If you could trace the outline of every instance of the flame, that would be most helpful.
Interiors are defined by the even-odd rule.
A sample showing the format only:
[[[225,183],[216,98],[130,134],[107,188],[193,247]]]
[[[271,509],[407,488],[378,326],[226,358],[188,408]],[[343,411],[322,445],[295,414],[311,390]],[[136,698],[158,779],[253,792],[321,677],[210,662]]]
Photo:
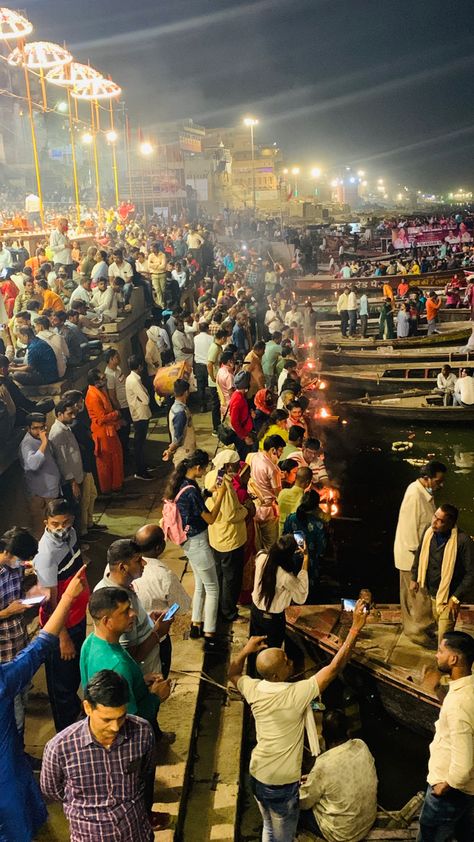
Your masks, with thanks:
[[[320,411],[320,417],[324,418],[328,418],[329,417],[329,413],[327,409],[324,407],[322,407]]]
[[[313,343],[311,340],[308,344],[308,347],[311,348],[313,347]]]
[[[331,507],[330,513],[332,517],[336,516],[338,514],[339,510],[339,508],[337,504],[336,503],[332,503],[330,509]]]
[[[319,389],[322,390],[326,389],[327,385],[328,384],[324,381],[320,381],[319,384]]]
[[[347,425],[348,421],[346,420],[342,420],[342,424],[345,425]]]
[[[315,366],[316,365],[312,362],[308,362],[307,361],[306,366],[309,369],[313,369]]]

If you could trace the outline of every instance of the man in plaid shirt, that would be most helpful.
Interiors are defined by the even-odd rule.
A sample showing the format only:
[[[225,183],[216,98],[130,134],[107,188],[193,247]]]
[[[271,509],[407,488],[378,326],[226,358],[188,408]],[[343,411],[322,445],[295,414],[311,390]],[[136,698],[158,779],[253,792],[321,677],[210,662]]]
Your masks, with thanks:
[[[0,663],[10,662],[24,649],[28,642],[26,627],[22,617],[28,607],[19,602],[23,595],[24,568],[22,563],[29,561],[33,558],[37,551],[37,541],[27,530],[19,527],[13,527],[0,538]],[[22,737],[24,726],[24,694],[19,694],[15,699],[15,717],[18,731]]]
[[[112,670],[102,670],[95,674],[85,687],[83,705],[88,718],[74,723],[58,734],[45,745],[40,783],[44,796],[51,800],[63,802],[65,814],[70,822],[70,842],[152,842],[154,835],[145,805],[144,794],[146,777],[154,767],[154,739],[151,725],[141,718],[127,714],[128,684],[122,676]]]

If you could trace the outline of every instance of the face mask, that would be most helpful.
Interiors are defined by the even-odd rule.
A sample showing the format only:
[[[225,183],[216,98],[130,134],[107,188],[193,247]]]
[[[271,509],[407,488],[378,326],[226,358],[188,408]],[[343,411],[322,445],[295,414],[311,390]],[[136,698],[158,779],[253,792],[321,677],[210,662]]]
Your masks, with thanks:
[[[71,528],[65,528],[53,530],[48,530],[55,538],[62,542],[66,541],[70,534]]]
[[[426,487],[426,489],[429,494],[433,496],[433,492],[434,493],[432,488],[430,487]]]

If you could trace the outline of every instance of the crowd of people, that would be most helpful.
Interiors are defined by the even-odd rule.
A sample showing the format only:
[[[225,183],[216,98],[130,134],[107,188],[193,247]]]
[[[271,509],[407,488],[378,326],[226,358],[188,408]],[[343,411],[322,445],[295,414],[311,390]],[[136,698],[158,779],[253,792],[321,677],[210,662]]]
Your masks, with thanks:
[[[311,706],[346,665],[371,608],[364,596],[357,602],[349,634],[332,662],[309,679],[289,682],[293,669],[285,650],[285,610],[292,604],[317,603],[331,531],[331,502],[338,498],[337,479],[327,473],[323,447],[313,428],[310,376],[300,364],[298,345],[313,334],[316,316],[311,304],[298,309],[285,271],[250,254],[222,249],[205,225],[142,227],[133,215],[83,255],[69,238],[66,219],[60,219],[33,266],[9,266],[13,298],[1,367],[4,404],[11,400],[13,423],[26,428],[19,447],[31,525],[11,527],[0,539],[0,640],[3,747],[0,828],[6,842],[29,842],[46,818],[46,807],[32,775],[38,763],[24,752],[25,710],[30,679],[43,661],[56,736],[45,747],[39,782],[44,799],[63,802],[73,841],[151,842],[154,831],[168,826],[170,815],[152,811],[156,764],[176,735],[160,728],[160,708],[170,695],[172,606],[191,611],[189,639],[202,642],[206,656],[226,655],[230,624],[247,622],[240,605],[250,609],[250,640],[230,665],[229,676],[253,711],[258,739],[250,763],[252,789],[263,819],[263,840],[293,841],[299,818],[329,842],[356,842],[366,836],[376,817],[377,779],[373,758],[363,740],[350,739],[343,712],[333,709],[325,714],[322,735],[326,749],[300,787],[305,726],[312,755],[320,753]],[[427,793],[420,824],[420,842],[435,842],[441,820],[459,842],[472,842],[474,720],[473,638],[454,629],[459,606],[473,581],[470,538],[457,527],[458,511],[451,503],[435,508],[431,494],[441,486],[446,466],[429,462],[413,490],[418,504],[403,501],[395,547],[404,623],[416,621],[415,639],[432,648],[434,635],[439,638],[437,665],[453,679],[432,743]],[[131,536],[110,542],[104,574],[91,593],[86,579],[82,553],[104,528],[94,517],[95,498],[120,492],[132,461],[129,442],[132,426],[134,477],[147,482],[169,463],[161,523],[148,523]],[[36,403],[23,395],[22,386],[54,383],[71,364],[72,348],[87,361],[104,322],[126,312],[138,287],[152,314],[132,356],[123,363],[116,348],[107,349],[105,372],[90,363],[86,391],[66,391],[54,406],[55,423],[48,427],[53,401]],[[145,448],[150,420],[157,411],[152,380],[170,363],[181,365],[167,416],[170,440],[159,465],[148,465]],[[192,601],[162,558],[167,541],[181,546],[195,578]],[[35,581],[40,591],[39,634],[28,644],[25,596]],[[211,410],[213,454],[197,447],[193,415]],[[87,611],[94,628],[87,636]],[[340,776],[341,765],[354,773]]]

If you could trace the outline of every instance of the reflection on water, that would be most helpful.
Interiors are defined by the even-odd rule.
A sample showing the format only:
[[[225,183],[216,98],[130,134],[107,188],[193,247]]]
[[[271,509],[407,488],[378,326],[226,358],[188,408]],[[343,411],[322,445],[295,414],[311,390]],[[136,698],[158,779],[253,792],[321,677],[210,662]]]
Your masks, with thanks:
[[[461,445],[454,445],[453,449],[454,457],[454,463],[457,469],[456,473],[469,473],[474,467],[474,451],[463,451]]]

